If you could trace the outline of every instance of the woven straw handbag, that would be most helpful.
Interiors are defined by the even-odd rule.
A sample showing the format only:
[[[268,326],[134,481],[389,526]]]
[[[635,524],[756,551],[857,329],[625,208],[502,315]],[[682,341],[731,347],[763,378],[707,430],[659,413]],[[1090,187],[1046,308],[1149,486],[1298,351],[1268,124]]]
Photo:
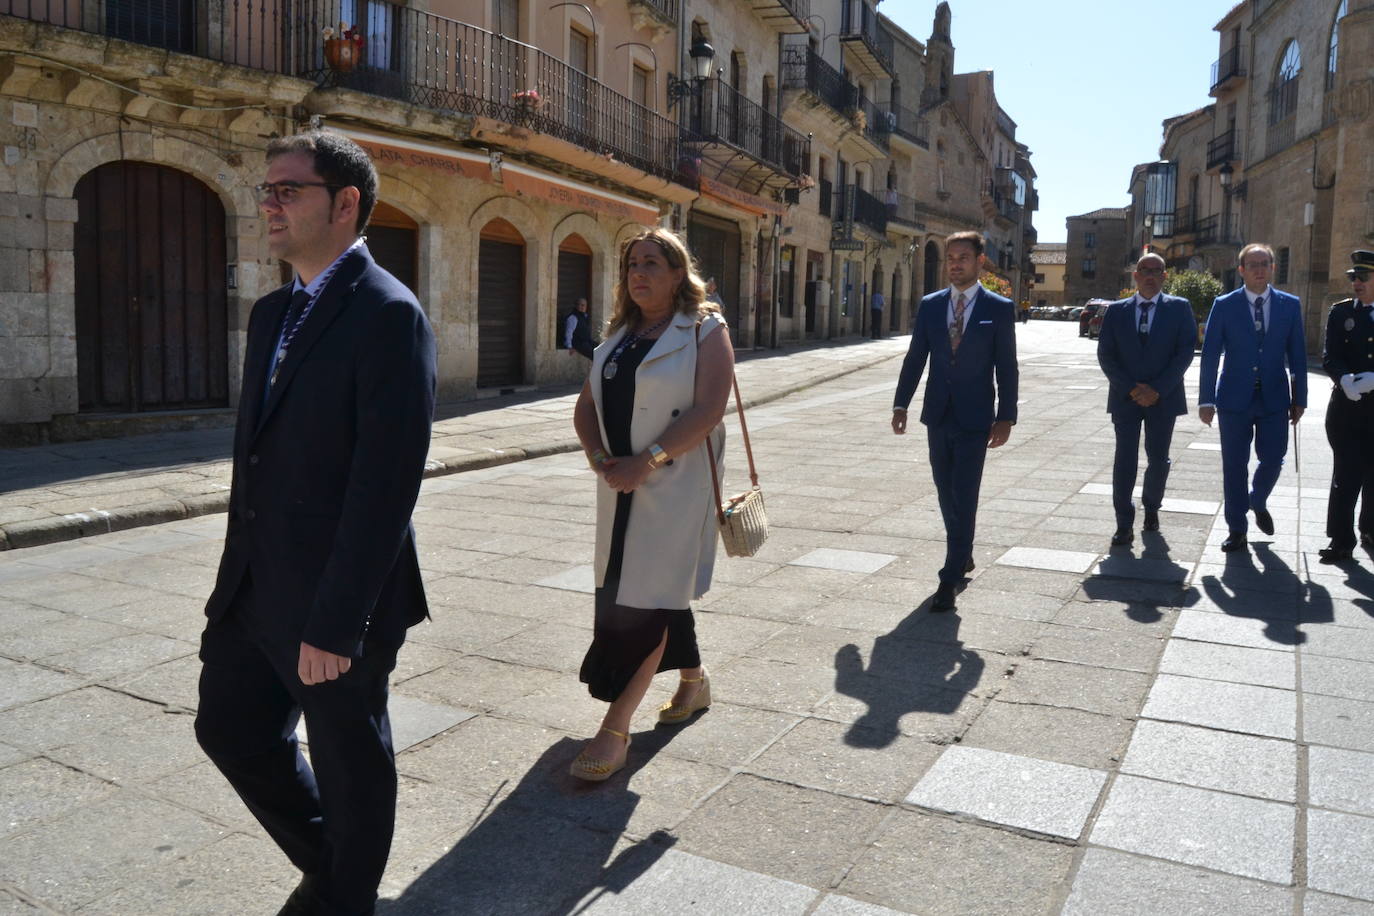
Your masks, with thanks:
[[[706,440],[719,529],[728,556],[749,557],[755,555],[767,538],[768,525],[764,501],[753,456],[737,379],[731,378],[745,451],[748,460],[751,488],[727,499],[723,498],[714,454],[709,435]]]

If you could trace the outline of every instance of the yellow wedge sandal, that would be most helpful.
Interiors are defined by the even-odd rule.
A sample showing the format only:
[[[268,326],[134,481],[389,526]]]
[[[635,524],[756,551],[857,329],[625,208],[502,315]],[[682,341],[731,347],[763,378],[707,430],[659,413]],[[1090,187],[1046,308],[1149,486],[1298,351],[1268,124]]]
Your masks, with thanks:
[[[686,721],[697,712],[710,706],[712,702],[710,688],[709,674],[703,670],[702,676],[697,678],[681,678],[679,683],[684,684],[701,683],[691,701],[685,704],[676,704],[670,701],[660,706],[658,718],[659,722],[665,724],[679,724]]]
[[[572,776],[585,781],[596,782],[604,781],[625,767],[628,757],[628,748],[631,740],[628,734],[604,726],[600,729],[624,740],[627,756],[618,763],[590,757],[584,751],[577,756],[572,763],[569,771]]]

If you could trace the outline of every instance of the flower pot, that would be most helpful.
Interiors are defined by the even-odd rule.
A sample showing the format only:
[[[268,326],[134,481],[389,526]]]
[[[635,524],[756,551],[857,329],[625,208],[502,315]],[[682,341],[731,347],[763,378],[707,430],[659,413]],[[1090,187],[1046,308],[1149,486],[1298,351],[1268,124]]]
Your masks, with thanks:
[[[350,39],[335,38],[324,40],[324,54],[327,65],[334,71],[344,73],[351,72],[360,62],[361,53],[357,43]]]

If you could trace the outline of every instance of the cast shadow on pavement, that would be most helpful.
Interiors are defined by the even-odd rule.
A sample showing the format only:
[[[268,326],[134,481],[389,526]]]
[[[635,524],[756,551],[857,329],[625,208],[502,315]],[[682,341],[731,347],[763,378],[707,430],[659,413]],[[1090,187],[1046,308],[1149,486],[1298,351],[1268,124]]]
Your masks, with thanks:
[[[837,651],[835,659],[835,691],[867,704],[868,708],[849,728],[844,741],[853,747],[882,748],[892,744],[900,734],[899,723],[904,715],[914,712],[953,714],[980,682],[985,666],[983,659],[959,640],[960,618],[954,613],[925,614],[929,600],[906,617],[890,632],[875,639],[866,669],[858,646],[850,643]]]
[[[1134,553],[1134,549],[1113,548],[1098,565],[1094,574],[1086,577],[1081,586],[1081,593],[1090,600],[1125,604],[1124,612],[1130,620],[1143,624],[1153,624],[1163,619],[1164,613],[1161,608],[1175,608],[1196,602],[1196,591],[1184,587],[1189,570],[1172,559],[1167,539],[1160,532],[1144,532],[1141,537],[1140,554]]]
[[[682,730],[659,728],[633,735],[629,765],[602,784],[583,783],[567,774],[567,768],[584,743],[584,739],[563,738],[548,748],[509,794],[479,816],[448,852],[418,875],[398,899],[378,901],[377,916],[433,916],[478,913],[494,916],[561,916],[579,911],[584,897],[622,891],[650,868],[677,840],[661,830],[612,856],[641,797],[628,789],[628,778]]]
[[[1264,542],[1251,542],[1249,548],[1228,554],[1221,575],[1203,575],[1199,582],[1206,597],[1225,614],[1236,617],[1263,620],[1265,637],[1278,644],[1294,646],[1303,644],[1308,637],[1298,628],[1300,624],[1329,623],[1335,619],[1330,592],[1318,583],[1303,579]]]

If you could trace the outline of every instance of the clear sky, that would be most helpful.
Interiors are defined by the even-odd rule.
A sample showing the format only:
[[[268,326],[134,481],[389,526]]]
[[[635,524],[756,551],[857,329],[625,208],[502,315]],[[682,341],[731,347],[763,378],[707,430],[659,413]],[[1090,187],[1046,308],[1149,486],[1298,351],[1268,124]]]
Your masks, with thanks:
[[[1211,29],[1234,5],[1234,0],[1156,0],[1146,4],[1113,0],[951,0],[955,73],[993,69],[998,103],[1017,124],[1017,139],[1030,148],[1041,204],[1033,219],[1041,242],[1065,241],[1065,217],[1130,202],[1127,187],[1133,165],[1158,159],[1162,120],[1209,104],[1210,66],[1218,56],[1219,35]],[[878,9],[923,43],[929,38],[937,0],[884,0]]]

